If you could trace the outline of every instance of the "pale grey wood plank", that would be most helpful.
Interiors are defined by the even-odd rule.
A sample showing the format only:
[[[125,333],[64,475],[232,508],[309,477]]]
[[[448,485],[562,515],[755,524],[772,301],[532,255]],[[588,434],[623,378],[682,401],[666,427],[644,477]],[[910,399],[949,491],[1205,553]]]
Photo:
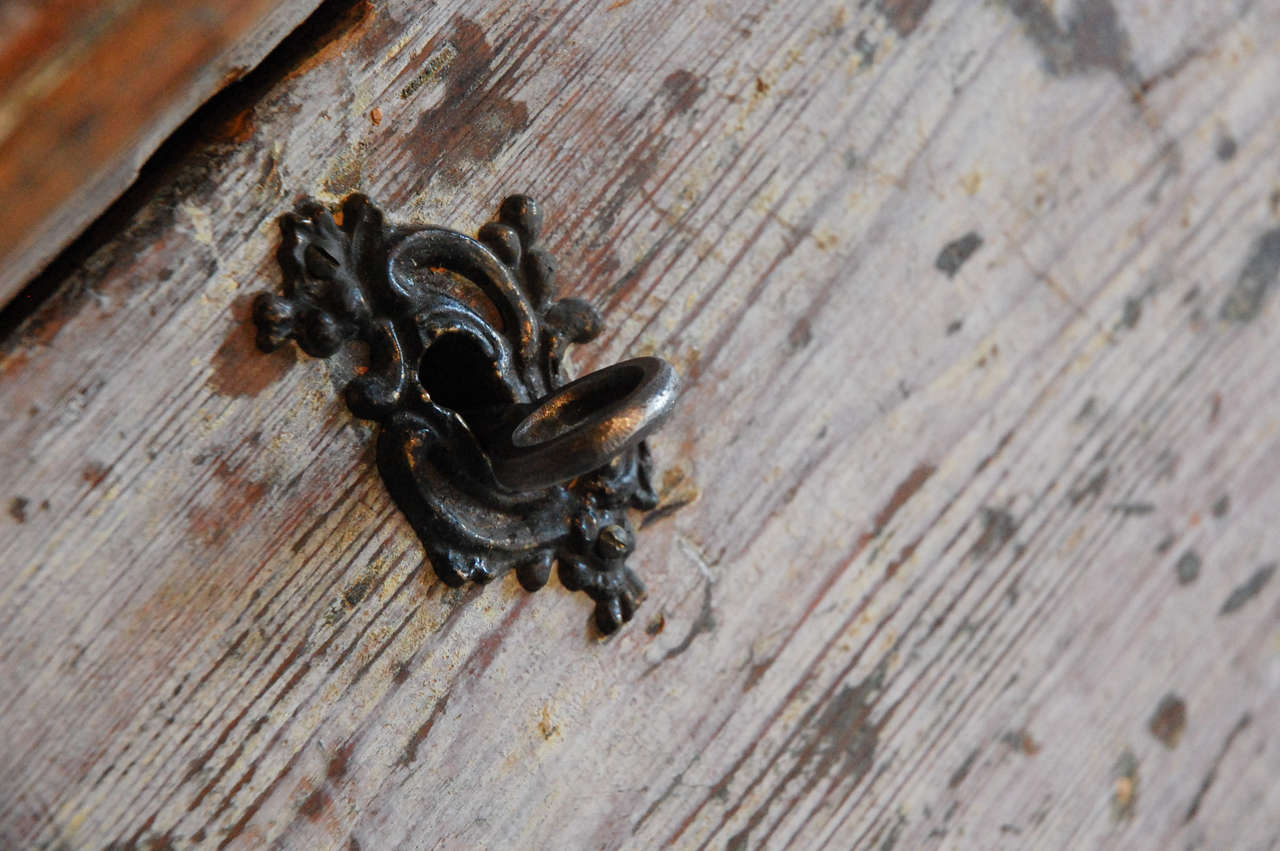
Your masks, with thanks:
[[[663,5],[635,1],[504,8],[381,5],[256,106],[250,140],[211,146],[9,344],[0,379],[8,491],[28,501],[0,544],[3,675],[12,685],[0,731],[5,838],[33,843],[364,847],[1273,847],[1277,837],[1280,702],[1277,495],[1276,277],[1280,276],[1280,10],[1271,4],[958,3]],[[371,469],[370,429],[351,420],[335,391],[351,366],[252,351],[247,299],[275,282],[273,220],[301,193],[335,199],[356,188],[387,204],[395,216],[472,229],[513,189],[543,197],[564,285],[603,307],[612,331],[575,358],[580,371],[645,350],[670,356],[687,380],[681,411],[656,442],[670,500],[697,500],[642,532],[636,562],[652,591],[635,624],[603,644],[587,629],[588,605],[553,587],[528,597],[511,578],[479,592],[443,589]]]

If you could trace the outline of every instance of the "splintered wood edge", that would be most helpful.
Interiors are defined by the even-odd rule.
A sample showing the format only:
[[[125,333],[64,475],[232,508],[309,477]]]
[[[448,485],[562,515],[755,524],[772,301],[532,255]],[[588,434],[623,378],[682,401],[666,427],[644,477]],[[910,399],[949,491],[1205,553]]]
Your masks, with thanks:
[[[146,161],[172,133],[213,96],[251,71],[319,6],[324,0],[240,1],[237,15],[229,15],[230,26],[213,36],[214,44],[193,45],[184,55],[167,55],[150,44],[144,20],[158,7],[172,4],[163,0],[150,0],[140,7],[128,8],[122,19],[89,30],[96,35],[86,44],[78,21],[64,30],[65,43],[35,59],[57,69],[55,86],[42,78],[33,98],[14,91],[0,93],[16,99],[13,136],[0,150],[0,156],[17,158],[0,164],[0,225],[5,233],[0,251],[0,308],[4,307],[37,274],[131,186]],[[172,95],[125,111],[138,112],[112,131],[118,142],[105,151],[94,152],[88,140],[92,134],[76,135],[60,131],[55,123],[70,110],[92,116],[112,116],[127,97],[139,97],[126,88],[105,90],[107,102],[85,103],[76,80],[88,82],[100,74],[96,58],[108,54],[133,58],[141,64],[155,54],[168,57],[145,72]],[[23,158],[52,152],[39,149],[47,139],[57,139],[57,154],[71,160],[76,172],[35,178],[21,172]],[[66,13],[37,11],[37,15]]]

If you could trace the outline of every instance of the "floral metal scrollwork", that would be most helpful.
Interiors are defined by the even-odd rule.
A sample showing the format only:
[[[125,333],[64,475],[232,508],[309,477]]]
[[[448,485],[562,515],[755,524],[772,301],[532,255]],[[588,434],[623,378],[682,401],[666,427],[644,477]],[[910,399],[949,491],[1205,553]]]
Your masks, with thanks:
[[[269,352],[293,339],[306,354],[325,359],[352,341],[368,345],[368,369],[345,387],[346,404],[356,416],[378,422],[377,463],[386,486],[422,542],[440,579],[451,586],[490,581],[513,568],[521,584],[531,592],[546,584],[556,563],[564,586],[587,593],[595,602],[595,622],[607,634],[632,617],[645,588],[625,561],[635,545],[628,510],[655,508],[651,456],[644,438],[664,420],[674,404],[678,381],[666,361],[641,357],[566,384],[562,364],[568,345],[593,340],[604,328],[599,313],[583,299],[556,299],[553,261],[537,242],[543,219],[538,204],[526,196],[509,196],[475,239],[440,226],[392,226],[367,198],[354,194],[342,204],[340,223],[323,205],[308,201],[282,219],[283,240],[278,255],[284,278],[284,294],[262,293],[253,306],[260,348]]]

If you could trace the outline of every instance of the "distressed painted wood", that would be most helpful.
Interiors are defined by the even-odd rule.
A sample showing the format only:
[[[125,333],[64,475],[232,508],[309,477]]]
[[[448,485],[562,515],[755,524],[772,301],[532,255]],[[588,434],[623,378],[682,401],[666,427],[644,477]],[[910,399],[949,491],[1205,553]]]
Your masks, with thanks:
[[[0,737],[0,837],[6,846],[352,847],[1023,847],[1274,848],[1280,839],[1280,525],[1280,327],[1280,8],[1274,2],[913,1],[449,3],[375,2],[244,114],[244,138],[211,140],[4,345],[0,439],[8,513],[0,550],[0,675],[6,685]],[[449,591],[436,581],[373,471],[370,429],[350,417],[336,392],[354,365],[256,353],[246,310],[253,293],[276,285],[274,219],[304,193],[334,201],[359,189],[400,217],[474,229],[509,190],[542,197],[564,287],[602,307],[612,331],[575,357],[580,371],[641,351],[668,355],[686,378],[682,408],[656,442],[666,510],[643,529],[634,563],[651,588],[638,622],[605,643],[589,629],[589,602],[552,587],[526,596],[512,577],[482,590]]]
[[[0,7],[0,306],[132,183],[144,161],[177,126],[211,96],[253,67],[318,5],[320,0],[138,0],[106,3],[89,0],[9,0]]]

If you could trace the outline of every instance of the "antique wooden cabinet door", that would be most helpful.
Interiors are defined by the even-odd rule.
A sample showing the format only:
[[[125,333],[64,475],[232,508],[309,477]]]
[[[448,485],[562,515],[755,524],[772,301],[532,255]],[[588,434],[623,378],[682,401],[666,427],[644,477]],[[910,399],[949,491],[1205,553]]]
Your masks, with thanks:
[[[585,0],[143,3],[108,9],[140,16],[120,33],[72,2],[70,29],[32,34],[46,7],[17,2],[0,10],[11,34],[0,68],[0,163],[7,305],[0,319],[0,844],[7,848],[1280,848],[1280,298],[1280,3],[1195,0]],[[670,360],[684,387],[674,416],[652,439],[658,507],[635,521],[634,568],[649,590],[631,622],[607,638],[593,624],[591,602],[555,580],[533,595],[510,572],[488,585],[446,586],[375,467],[375,426],[348,411],[341,389],[367,365],[359,346],[327,359],[255,347],[253,297],[281,287],[279,218],[308,197],[333,208],[359,191],[394,220],[476,232],[511,192],[539,198],[562,295],[589,300],[608,327],[568,358],[576,375],[640,354]],[[215,21],[197,50],[183,25]]]

